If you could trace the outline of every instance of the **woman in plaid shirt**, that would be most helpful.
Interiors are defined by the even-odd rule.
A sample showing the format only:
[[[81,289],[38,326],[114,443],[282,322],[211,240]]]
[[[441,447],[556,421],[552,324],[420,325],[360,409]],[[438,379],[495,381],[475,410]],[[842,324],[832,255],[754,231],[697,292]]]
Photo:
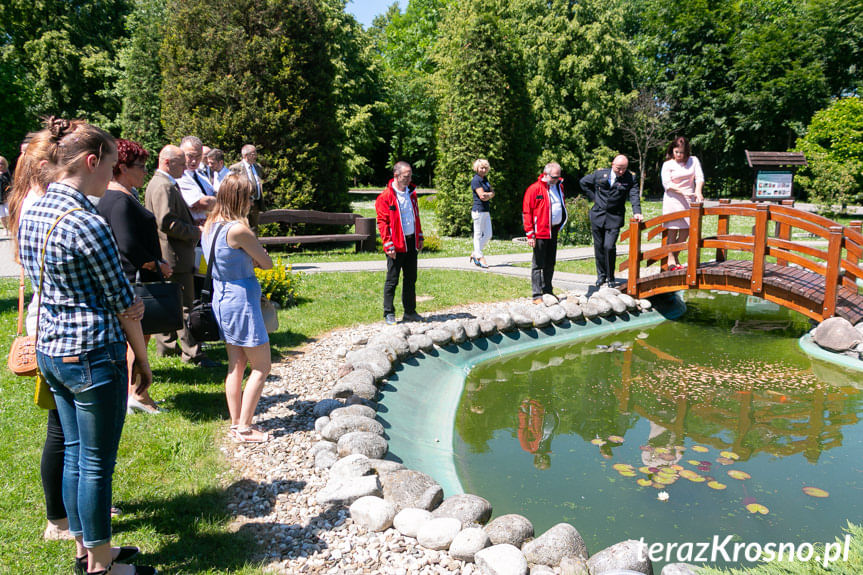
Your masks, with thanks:
[[[117,147],[111,134],[85,123],[52,118],[47,122],[51,140],[50,159],[54,182],[22,219],[18,234],[20,259],[33,285],[39,285],[43,248],[47,237],[38,326],[37,362],[54,395],[66,439],[63,492],[70,530],[76,539],[75,571],[118,575],[155,573],[154,568],[121,564],[139,551],[136,547],[112,548],[110,516],[113,471],[126,410],[126,340],[133,348],[136,358],[134,368],[141,392],[153,381],[140,323],[144,308],[123,273],[112,232],[86,195],[103,196],[117,160]]]

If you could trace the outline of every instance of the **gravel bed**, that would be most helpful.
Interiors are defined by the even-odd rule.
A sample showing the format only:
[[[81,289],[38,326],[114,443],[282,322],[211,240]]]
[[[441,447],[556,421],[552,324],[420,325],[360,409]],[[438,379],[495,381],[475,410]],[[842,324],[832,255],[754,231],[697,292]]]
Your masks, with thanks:
[[[381,322],[333,331],[310,343],[288,362],[274,366],[259,404],[256,422],[271,432],[272,439],[266,444],[236,444],[226,440],[222,449],[241,479],[230,488],[229,511],[236,517],[232,528],[250,531],[259,545],[252,560],[263,562],[273,573],[370,573],[393,574],[420,573],[436,574],[459,573],[478,573],[476,565],[452,559],[446,551],[436,551],[420,547],[414,538],[403,536],[392,527],[380,533],[369,532],[355,525],[345,507],[323,507],[316,502],[315,494],[326,485],[327,472],[314,469],[314,458],[307,455],[308,449],[320,438],[314,429],[313,406],[326,397],[344,360],[336,352],[350,350],[358,335],[371,336],[385,325]],[[426,315],[427,322],[434,324],[455,318],[482,317],[502,303],[493,303],[465,305]],[[526,298],[515,303],[530,303]]]

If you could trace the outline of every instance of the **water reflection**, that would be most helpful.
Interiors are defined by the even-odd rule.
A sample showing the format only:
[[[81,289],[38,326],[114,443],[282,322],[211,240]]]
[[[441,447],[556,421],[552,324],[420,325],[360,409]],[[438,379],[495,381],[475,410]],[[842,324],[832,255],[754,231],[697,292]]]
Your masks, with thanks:
[[[714,534],[733,533],[745,540],[831,541],[848,519],[858,523],[863,515],[863,498],[848,496],[862,490],[860,462],[863,455],[863,396],[860,374],[813,362],[798,349],[797,338],[811,327],[802,316],[743,298],[691,292],[686,318],[646,330],[619,333],[579,344],[550,347],[529,354],[498,359],[476,367],[468,376],[456,419],[455,462],[465,491],[481,494],[492,502],[496,514],[521,513],[531,518],[538,532],[564,520],[575,524],[592,548],[600,548],[626,538],[676,541],[684,531],[691,540],[709,540]],[[831,495],[817,500],[805,493],[812,485]],[[764,506],[757,516],[746,505]]]

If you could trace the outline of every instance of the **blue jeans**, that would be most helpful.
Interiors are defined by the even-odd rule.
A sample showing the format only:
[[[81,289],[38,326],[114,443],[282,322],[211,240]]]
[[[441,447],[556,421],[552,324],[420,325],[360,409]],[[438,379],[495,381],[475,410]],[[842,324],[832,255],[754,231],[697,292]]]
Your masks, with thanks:
[[[68,515],[70,531],[75,536],[83,535],[83,545],[89,549],[111,541],[111,523],[112,479],[118,447],[126,412],[127,392],[126,344],[116,343],[75,356],[53,357],[37,352],[38,365],[53,392],[65,437],[65,453],[62,488],[64,505]]]

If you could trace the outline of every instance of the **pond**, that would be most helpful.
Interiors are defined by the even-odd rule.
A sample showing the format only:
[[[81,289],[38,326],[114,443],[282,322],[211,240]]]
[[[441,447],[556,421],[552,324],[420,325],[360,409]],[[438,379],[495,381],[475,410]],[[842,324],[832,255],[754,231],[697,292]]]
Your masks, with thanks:
[[[766,543],[829,542],[841,534],[847,520],[859,523],[863,517],[863,377],[814,362],[799,349],[797,339],[811,327],[807,318],[756,298],[706,292],[688,292],[686,314],[678,320],[484,362],[469,372],[456,416],[453,446],[456,470],[464,490],[490,499],[496,516],[515,512],[532,519],[537,535],[558,522],[574,524],[593,553],[620,540],[645,538],[647,542],[701,542],[732,535],[735,541]]]

